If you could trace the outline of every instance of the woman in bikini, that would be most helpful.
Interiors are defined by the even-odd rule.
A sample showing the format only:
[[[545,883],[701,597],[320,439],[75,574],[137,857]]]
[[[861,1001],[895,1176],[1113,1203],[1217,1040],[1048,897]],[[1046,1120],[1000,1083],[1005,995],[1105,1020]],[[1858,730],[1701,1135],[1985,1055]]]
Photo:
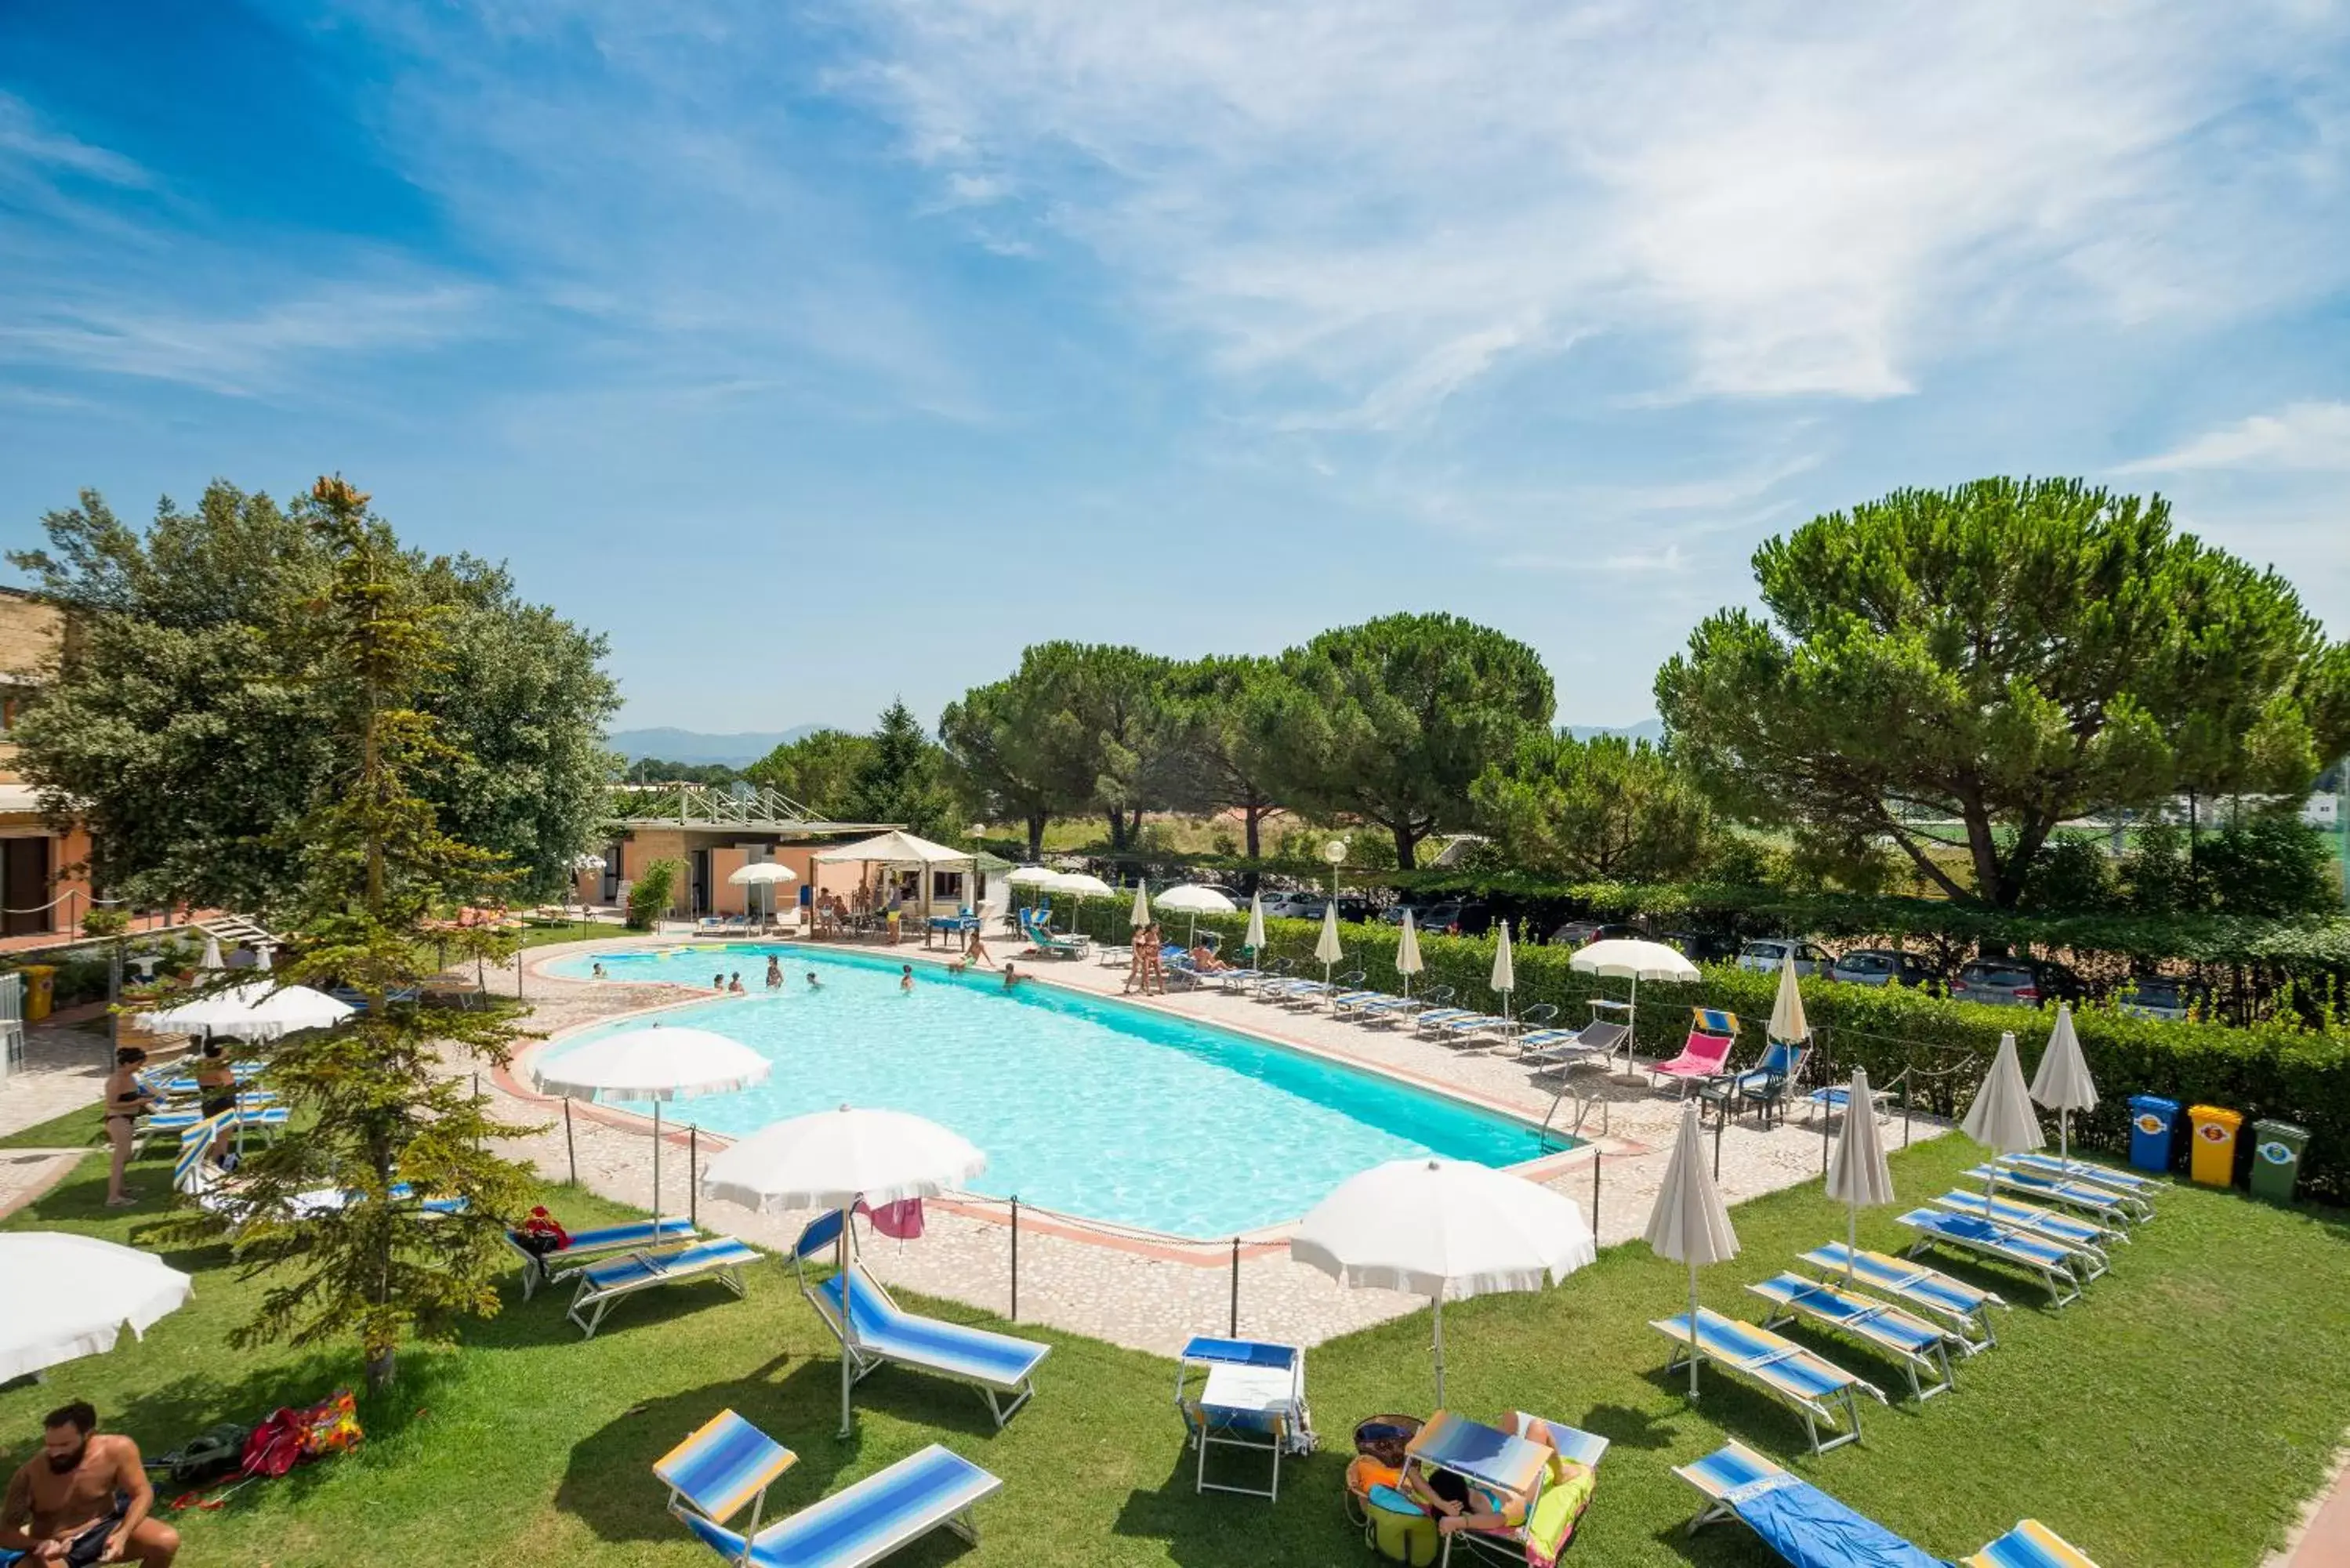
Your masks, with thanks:
[[[116,1052],[116,1064],[104,1084],[104,1127],[112,1150],[107,1202],[109,1207],[125,1207],[138,1200],[139,1193],[123,1186],[128,1165],[132,1154],[137,1123],[155,1104],[154,1098],[138,1083],[136,1074],[148,1059],[145,1052],[136,1047],[122,1047]]]
[[[207,1039],[202,1048],[202,1054],[193,1075],[200,1096],[200,1114],[208,1119],[237,1107],[238,1093],[234,1070],[218,1042]],[[236,1136],[234,1122],[224,1125],[205,1158],[224,1168],[234,1168],[234,1162],[225,1158]]]

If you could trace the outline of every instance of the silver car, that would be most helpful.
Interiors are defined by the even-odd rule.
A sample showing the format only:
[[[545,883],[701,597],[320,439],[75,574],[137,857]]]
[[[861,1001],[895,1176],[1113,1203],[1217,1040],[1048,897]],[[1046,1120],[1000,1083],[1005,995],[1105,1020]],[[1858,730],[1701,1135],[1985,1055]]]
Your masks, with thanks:
[[[1830,955],[1812,942],[1794,939],[1758,939],[1747,940],[1742,947],[1736,961],[1738,968],[1757,972],[1774,973],[1792,958],[1798,978],[1826,974],[1834,964]]]

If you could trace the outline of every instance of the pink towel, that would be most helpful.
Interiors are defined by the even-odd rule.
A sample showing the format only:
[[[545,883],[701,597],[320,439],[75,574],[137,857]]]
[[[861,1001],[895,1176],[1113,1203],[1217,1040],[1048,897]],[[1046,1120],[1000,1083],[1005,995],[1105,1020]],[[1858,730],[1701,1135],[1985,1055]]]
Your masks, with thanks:
[[[879,1235],[901,1241],[920,1238],[924,1230],[922,1203],[920,1199],[908,1199],[888,1204],[877,1210],[861,1200],[857,1205],[858,1210],[867,1216]]]

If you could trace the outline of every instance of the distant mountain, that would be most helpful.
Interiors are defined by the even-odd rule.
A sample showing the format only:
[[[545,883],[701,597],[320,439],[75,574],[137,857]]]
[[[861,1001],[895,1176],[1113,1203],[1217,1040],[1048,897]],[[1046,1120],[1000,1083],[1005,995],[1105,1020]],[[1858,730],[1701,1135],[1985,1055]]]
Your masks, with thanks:
[[[1663,736],[1663,725],[1660,718],[1652,717],[1630,726],[1617,727],[1571,725],[1562,726],[1575,738],[1582,741],[1603,735],[1618,735],[1636,740],[1647,740],[1652,742],[1660,742]]]
[[[824,726],[810,724],[778,732],[706,733],[673,728],[655,728],[611,732],[607,743],[632,762],[645,758],[691,763],[713,763],[741,767],[761,759],[777,745],[795,741]]]

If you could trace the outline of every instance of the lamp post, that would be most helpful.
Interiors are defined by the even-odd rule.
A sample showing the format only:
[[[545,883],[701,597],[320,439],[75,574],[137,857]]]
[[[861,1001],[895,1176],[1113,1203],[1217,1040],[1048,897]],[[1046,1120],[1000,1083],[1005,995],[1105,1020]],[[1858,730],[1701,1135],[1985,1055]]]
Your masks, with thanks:
[[[1332,867],[1332,903],[1336,904],[1338,895],[1338,872],[1347,857],[1348,847],[1346,841],[1335,838],[1326,842],[1322,850],[1322,857]]]

